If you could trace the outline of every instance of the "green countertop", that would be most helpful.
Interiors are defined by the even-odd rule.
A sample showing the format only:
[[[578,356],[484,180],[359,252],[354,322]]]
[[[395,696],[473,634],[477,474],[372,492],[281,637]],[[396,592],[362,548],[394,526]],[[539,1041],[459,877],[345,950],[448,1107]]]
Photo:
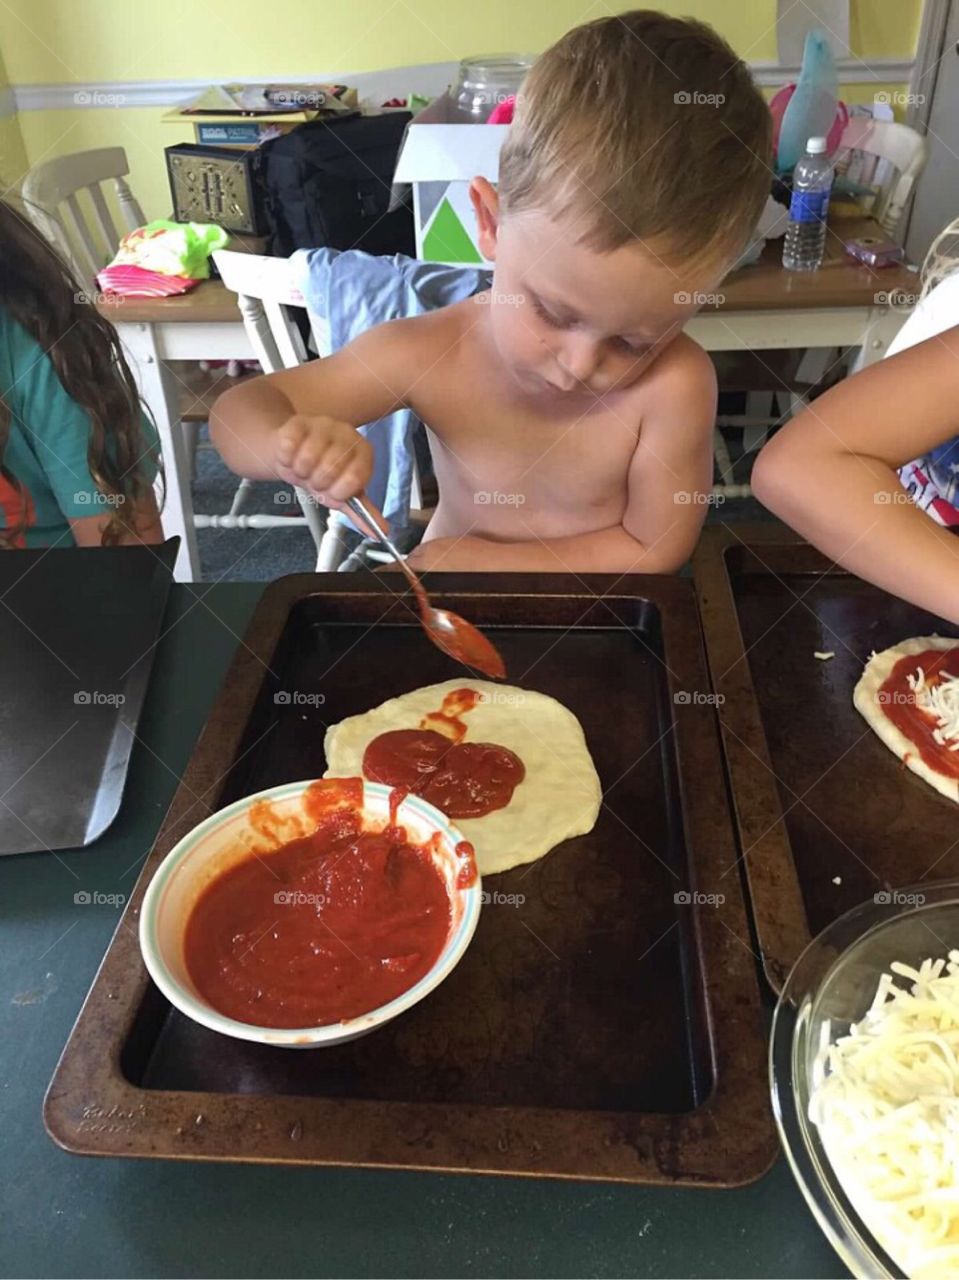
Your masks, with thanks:
[[[129,895],[236,644],[263,589],[260,585],[175,586],[119,817],[106,835],[85,851],[0,858],[0,1274],[7,1276],[506,1276],[831,1277],[845,1273],[808,1212],[783,1160],[760,1183],[738,1191],[673,1190],[615,1185],[414,1173],[81,1158],[65,1154],[46,1137],[41,1120],[41,1100],[65,1040],[116,926],[119,907],[74,904],[75,892]]]

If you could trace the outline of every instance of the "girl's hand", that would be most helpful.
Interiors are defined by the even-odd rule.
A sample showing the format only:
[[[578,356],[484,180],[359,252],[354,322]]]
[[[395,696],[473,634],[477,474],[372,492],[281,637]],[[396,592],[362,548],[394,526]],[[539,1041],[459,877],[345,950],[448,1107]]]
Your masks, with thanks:
[[[280,478],[290,484],[315,493],[324,505],[337,507],[346,499],[361,493],[369,481],[373,468],[373,451],[371,445],[350,424],[321,416],[293,415],[276,430],[274,448],[274,465]]]

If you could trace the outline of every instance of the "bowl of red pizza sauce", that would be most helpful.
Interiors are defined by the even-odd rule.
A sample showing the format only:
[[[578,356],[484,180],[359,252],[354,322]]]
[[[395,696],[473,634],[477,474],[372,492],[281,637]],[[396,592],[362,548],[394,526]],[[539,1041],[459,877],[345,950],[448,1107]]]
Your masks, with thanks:
[[[471,848],[444,814],[417,796],[358,778],[285,784],[239,800],[205,820],[179,842],[159,866],[145,894],[140,915],[140,945],[148,972],[163,994],[181,1012],[210,1029],[241,1039],[288,1047],[330,1046],[370,1032],[422,1000],[449,975],[468,947],[478,920],[482,892]]]

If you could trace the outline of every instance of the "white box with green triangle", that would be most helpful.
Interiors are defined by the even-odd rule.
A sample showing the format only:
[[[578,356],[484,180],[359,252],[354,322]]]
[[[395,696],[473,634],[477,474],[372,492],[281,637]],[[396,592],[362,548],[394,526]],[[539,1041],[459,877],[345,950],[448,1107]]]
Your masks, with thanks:
[[[498,178],[499,153],[509,125],[466,124],[454,122],[453,105],[448,95],[442,95],[416,116],[409,125],[395,170],[395,182],[412,184],[417,255],[420,259],[459,265],[474,265],[486,262],[476,242],[476,224],[469,196],[469,181],[480,175],[494,184]]]

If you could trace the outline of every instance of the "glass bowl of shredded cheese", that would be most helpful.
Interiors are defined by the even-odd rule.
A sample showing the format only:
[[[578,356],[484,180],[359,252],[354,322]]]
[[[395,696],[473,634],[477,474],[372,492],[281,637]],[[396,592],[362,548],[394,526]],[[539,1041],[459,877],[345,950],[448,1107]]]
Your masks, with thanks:
[[[844,1262],[857,1277],[959,1278],[959,883],[949,882],[885,892],[836,920],[808,946],[789,976],[775,1012],[770,1050],[772,1104],[787,1158],[810,1208]]]

